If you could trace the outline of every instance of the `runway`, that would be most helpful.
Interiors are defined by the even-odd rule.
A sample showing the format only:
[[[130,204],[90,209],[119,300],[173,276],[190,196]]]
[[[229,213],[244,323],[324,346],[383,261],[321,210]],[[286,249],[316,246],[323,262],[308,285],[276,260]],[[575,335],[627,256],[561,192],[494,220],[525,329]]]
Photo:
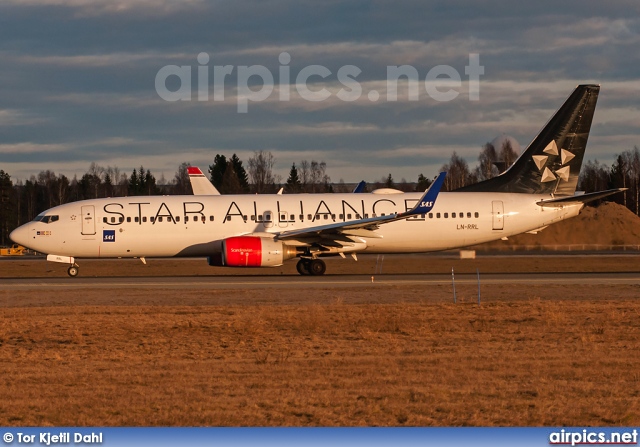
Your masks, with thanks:
[[[452,275],[432,274],[415,274],[395,275],[380,275],[373,277],[365,275],[328,275],[320,277],[305,277],[297,275],[263,276],[224,276],[132,277],[25,278],[13,279],[2,279],[7,288],[21,290],[35,290],[96,289],[206,289],[241,290],[270,288],[283,289],[336,288],[356,288],[380,286],[412,286],[451,285]],[[503,273],[481,274],[479,279],[481,285],[589,285],[640,285],[640,273]],[[479,276],[472,274],[455,275],[455,285],[477,285]]]

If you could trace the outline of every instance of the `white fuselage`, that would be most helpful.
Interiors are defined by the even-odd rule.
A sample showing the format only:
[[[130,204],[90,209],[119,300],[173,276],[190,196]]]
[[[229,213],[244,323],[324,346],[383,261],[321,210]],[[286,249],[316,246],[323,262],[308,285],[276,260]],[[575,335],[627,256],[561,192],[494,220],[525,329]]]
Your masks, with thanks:
[[[40,252],[80,258],[206,256],[221,252],[221,242],[228,237],[249,234],[268,236],[273,233],[402,212],[412,207],[421,197],[420,193],[399,194],[314,194],[206,196],[143,196],[97,199],[70,203],[53,208],[40,215],[59,217],[26,223],[11,234],[14,241]],[[550,197],[546,195],[459,192],[440,194],[434,207],[427,215],[380,225],[375,231],[378,237],[359,236],[360,242],[351,251],[374,253],[409,253],[445,250],[486,242],[537,229],[578,214],[583,204],[572,204],[556,207],[541,207],[535,203]],[[284,242],[293,245],[304,245],[305,240]]]

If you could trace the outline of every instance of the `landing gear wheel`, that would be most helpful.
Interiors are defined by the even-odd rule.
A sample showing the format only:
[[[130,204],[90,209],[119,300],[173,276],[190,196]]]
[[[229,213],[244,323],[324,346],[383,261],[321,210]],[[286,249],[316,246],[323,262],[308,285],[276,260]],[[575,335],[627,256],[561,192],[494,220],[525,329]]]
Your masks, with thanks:
[[[319,276],[324,274],[326,270],[326,266],[325,262],[320,259],[314,259],[309,262],[308,270],[312,274],[310,275]]]
[[[75,277],[78,275],[79,271],[79,267],[74,265],[73,265],[69,267],[67,272],[70,277]]]
[[[310,275],[311,273],[309,269],[309,261],[305,259],[300,259],[302,260],[299,260],[296,266],[298,273],[304,276],[305,275]]]

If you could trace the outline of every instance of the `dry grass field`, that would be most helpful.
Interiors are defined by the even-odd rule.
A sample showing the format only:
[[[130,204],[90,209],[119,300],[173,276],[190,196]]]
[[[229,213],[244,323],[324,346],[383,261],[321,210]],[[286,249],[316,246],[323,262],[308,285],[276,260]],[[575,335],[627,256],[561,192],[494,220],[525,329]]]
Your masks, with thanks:
[[[542,284],[518,288],[498,284],[483,287],[483,305],[475,304],[475,287],[460,286],[458,304],[452,304],[450,287],[389,286],[375,284],[367,288],[331,288],[243,290],[95,289],[63,289],[46,293],[3,287],[0,292],[0,425],[226,426],[495,425],[640,425],[640,285],[583,286]],[[131,269],[131,264],[112,262],[86,264],[86,270]],[[638,269],[637,256],[602,262],[613,272],[632,263]],[[388,267],[395,269],[407,262],[416,269],[426,268],[423,264],[396,258]],[[21,260],[0,263],[3,272],[26,261]],[[531,258],[528,262],[555,263]],[[182,273],[197,274],[188,266]],[[21,271],[30,277],[34,268]]]

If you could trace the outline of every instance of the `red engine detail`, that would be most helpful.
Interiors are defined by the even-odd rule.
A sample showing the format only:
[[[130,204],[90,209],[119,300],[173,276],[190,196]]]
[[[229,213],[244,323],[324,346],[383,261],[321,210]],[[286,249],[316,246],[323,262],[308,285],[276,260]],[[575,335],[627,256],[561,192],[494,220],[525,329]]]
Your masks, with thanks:
[[[261,238],[257,237],[234,237],[224,240],[223,245],[224,263],[229,266],[244,267],[258,267],[262,265],[262,245]]]
[[[264,238],[252,236],[239,236],[228,238],[222,242],[222,264],[226,266],[235,267],[255,267],[278,266],[283,264],[284,260],[289,259],[297,255],[295,247],[288,246],[279,241],[275,241],[270,238]]]

